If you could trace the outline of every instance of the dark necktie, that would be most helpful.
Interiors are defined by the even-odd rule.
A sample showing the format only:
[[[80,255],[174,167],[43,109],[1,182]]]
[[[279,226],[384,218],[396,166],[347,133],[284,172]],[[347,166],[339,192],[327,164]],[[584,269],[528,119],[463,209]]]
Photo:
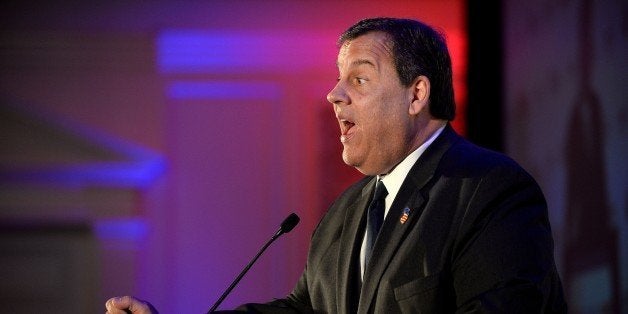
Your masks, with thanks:
[[[372,254],[372,250],[376,239],[384,220],[385,206],[385,198],[388,193],[385,186],[381,180],[378,180],[376,184],[375,192],[372,200],[369,206],[368,211],[367,225],[366,240],[364,269],[365,271]]]

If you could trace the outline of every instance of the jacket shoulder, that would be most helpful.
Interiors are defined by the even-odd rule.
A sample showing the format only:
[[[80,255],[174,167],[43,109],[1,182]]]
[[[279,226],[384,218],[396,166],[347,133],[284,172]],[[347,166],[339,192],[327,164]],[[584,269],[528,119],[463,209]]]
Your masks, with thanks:
[[[499,174],[501,176],[513,176],[513,175],[526,177],[532,179],[529,173],[517,162],[511,157],[503,153],[485,148],[472,143],[464,138],[460,138],[443,156],[439,165],[439,169],[446,175],[469,177],[481,177],[491,173]]]

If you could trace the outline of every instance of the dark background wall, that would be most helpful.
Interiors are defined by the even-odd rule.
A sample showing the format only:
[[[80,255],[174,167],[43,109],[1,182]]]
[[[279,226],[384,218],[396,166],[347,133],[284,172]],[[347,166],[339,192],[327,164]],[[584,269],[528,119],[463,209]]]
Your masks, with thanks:
[[[539,182],[547,197],[556,245],[556,255],[571,313],[623,313],[627,311],[628,288],[627,169],[625,163],[628,153],[626,127],[628,105],[622,82],[628,79],[625,71],[628,67],[628,48],[627,5],[618,1],[531,1],[502,1],[489,6],[486,2],[468,1],[469,45],[468,137],[478,143],[505,152],[521,163]]]

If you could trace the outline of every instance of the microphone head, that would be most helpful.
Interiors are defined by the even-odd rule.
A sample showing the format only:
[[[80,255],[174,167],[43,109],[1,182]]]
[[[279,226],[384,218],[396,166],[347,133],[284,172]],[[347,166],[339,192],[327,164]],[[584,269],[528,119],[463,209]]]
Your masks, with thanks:
[[[289,232],[299,223],[300,219],[295,213],[292,213],[281,223],[280,230],[281,233],[287,233]]]

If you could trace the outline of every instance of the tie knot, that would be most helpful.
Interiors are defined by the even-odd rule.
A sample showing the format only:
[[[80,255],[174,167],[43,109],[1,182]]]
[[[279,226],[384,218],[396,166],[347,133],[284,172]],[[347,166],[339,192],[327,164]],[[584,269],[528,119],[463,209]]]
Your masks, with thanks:
[[[374,200],[381,200],[385,198],[387,196],[388,192],[382,180],[378,180],[376,184],[374,195]]]

